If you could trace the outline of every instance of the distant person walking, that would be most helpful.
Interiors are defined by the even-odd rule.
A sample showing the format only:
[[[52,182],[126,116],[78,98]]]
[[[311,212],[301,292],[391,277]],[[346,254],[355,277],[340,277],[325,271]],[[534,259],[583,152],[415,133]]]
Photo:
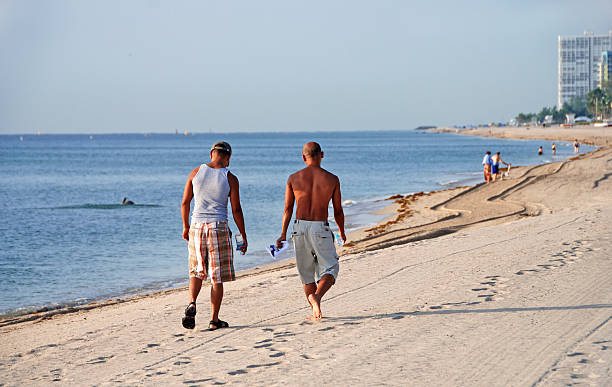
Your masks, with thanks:
[[[574,148],[574,153],[578,153],[579,151],[579,147],[580,145],[577,139],[575,139],[573,144]]]
[[[488,184],[491,180],[491,174],[492,162],[491,153],[490,151],[486,151],[486,153],[484,157],[482,162],[484,170],[483,169],[484,175],[484,179]]]
[[[553,156],[556,155],[556,144],[554,143],[552,143],[552,152]]]
[[[491,157],[492,161],[492,168],[491,173],[492,177],[492,181],[495,181],[497,177],[500,172],[499,167],[501,162],[502,163],[506,165],[506,166],[511,165],[503,161],[501,157],[500,152],[497,152],[496,154]],[[503,178],[503,174],[501,177]]]
[[[232,153],[231,146],[225,142],[216,142],[210,150],[210,162],[194,169],[189,176],[185,186],[181,207],[183,226],[183,239],[189,242],[189,288],[190,302],[185,311],[182,323],[185,328],[192,330],[195,326],[196,303],[203,281],[210,277],[211,285],[211,318],[208,329],[227,328],[229,324],[218,317],[223,297],[223,282],[234,281],[233,249],[227,211],[228,197],[231,203],[233,218],[244,240],[241,250],[245,254],[248,245],[239,193],[239,180],[228,169]],[[190,203],[194,199],[193,212],[189,223]]]
[[[286,239],[287,230],[293,214],[294,203],[297,203],[296,216],[293,227],[292,240],[295,251],[297,267],[307,300],[311,307],[313,313],[311,319],[317,320],[322,318],[321,305],[322,296],[334,285],[339,271],[339,263],[334,244],[334,236],[328,225],[328,209],[330,200],[332,201],[335,221],[339,229],[340,237],[346,242],[344,226],[344,214],[342,209],[340,183],[338,177],[321,168],[321,162],[324,155],[319,144],[310,141],[303,147],[302,158],[307,167],[289,176],[286,186],[285,201],[281,234],[276,243],[279,248]]]
[[[541,155],[539,156],[543,155],[543,148],[541,145],[538,150],[538,155]]]

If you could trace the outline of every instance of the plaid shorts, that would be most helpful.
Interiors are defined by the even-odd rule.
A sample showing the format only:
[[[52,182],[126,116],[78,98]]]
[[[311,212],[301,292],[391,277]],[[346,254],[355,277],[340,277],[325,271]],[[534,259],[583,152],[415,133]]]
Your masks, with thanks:
[[[235,280],[233,262],[233,247],[231,237],[231,232],[226,222],[213,222],[211,223],[195,223],[190,226],[188,247],[189,251],[189,277],[195,277],[205,281],[209,275],[211,282],[216,284]]]

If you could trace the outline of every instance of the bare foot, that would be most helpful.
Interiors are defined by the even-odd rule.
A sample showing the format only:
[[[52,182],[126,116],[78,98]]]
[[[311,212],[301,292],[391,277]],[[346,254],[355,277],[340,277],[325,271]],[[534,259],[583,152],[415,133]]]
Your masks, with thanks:
[[[308,300],[313,310],[313,314],[312,319],[316,319],[317,320],[321,319],[322,316],[320,308],[320,301],[319,297],[315,294],[311,294],[308,296]]]

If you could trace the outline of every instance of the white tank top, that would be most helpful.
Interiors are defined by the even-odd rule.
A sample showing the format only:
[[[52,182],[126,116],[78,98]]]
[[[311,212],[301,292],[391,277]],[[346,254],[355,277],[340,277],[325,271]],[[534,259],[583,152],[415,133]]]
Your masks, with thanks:
[[[228,200],[230,188],[227,176],[229,170],[226,168],[211,168],[205,164],[202,164],[192,181],[194,197],[194,206],[192,214],[191,223],[228,221],[227,210]]]

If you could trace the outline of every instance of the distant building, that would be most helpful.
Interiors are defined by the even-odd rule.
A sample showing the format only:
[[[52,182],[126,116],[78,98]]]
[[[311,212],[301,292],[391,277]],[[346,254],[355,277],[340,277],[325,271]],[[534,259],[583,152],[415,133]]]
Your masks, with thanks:
[[[598,87],[603,88],[604,83],[611,84],[609,83],[612,78],[612,51],[603,51],[601,55],[601,59],[599,65],[599,72]]]
[[[558,36],[558,97],[557,104],[559,109],[562,107],[563,103],[568,102],[574,97],[579,96],[584,96],[590,91],[599,87],[599,70],[602,52],[607,51],[612,51],[612,30],[606,35],[596,35],[590,32],[585,32],[584,35],[568,36]]]

